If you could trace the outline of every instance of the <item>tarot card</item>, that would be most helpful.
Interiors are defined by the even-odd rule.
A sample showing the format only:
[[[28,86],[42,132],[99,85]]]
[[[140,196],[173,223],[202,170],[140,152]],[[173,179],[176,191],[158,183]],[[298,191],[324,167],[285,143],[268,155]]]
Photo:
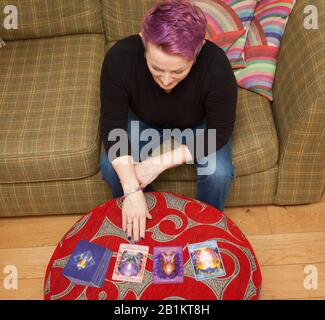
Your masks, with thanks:
[[[170,283],[181,283],[184,281],[183,272],[184,274],[183,261],[183,248],[174,246],[167,246],[165,247],[154,247],[153,262],[153,283],[157,284]]]
[[[209,240],[211,241],[200,242],[202,243],[189,244],[188,248],[196,280],[200,280],[199,281],[211,278],[220,277],[226,275],[225,269],[222,260],[219,248],[216,240]]]
[[[132,282],[141,282],[143,278],[148,254],[149,248],[148,246],[135,245],[125,244],[121,244],[117,256],[116,261],[113,272],[112,280],[118,280]]]
[[[102,287],[107,271],[108,266],[112,255],[112,251],[106,247],[93,243],[84,240],[80,240],[75,248],[62,272],[64,276],[74,283],[80,285],[98,287]]]

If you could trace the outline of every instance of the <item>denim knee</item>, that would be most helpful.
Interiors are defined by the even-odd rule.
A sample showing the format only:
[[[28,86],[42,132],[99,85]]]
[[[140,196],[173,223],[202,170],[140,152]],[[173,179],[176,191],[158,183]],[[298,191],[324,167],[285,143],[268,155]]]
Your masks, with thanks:
[[[235,170],[233,164],[222,161],[220,162],[221,161],[218,162],[211,165],[211,163],[209,169],[210,170],[201,170],[207,168],[198,168],[198,175],[197,175],[199,180],[203,180],[211,182],[211,186],[212,185],[216,184],[221,185],[230,181],[234,179],[235,174]]]

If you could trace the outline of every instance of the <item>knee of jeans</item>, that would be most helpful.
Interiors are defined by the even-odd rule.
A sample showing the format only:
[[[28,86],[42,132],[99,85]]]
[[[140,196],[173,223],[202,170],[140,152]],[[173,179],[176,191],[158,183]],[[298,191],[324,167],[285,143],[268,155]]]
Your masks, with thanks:
[[[234,168],[233,164],[229,163],[224,163],[220,162],[222,163],[217,164],[216,169],[212,176],[215,179],[218,181],[222,181],[226,182],[234,179]]]
[[[209,166],[205,168],[198,168],[198,176],[204,176],[206,180],[207,179],[218,182],[219,183],[223,181],[226,182],[233,180],[235,176],[235,169],[232,163],[220,162],[219,163],[215,163],[209,164]]]

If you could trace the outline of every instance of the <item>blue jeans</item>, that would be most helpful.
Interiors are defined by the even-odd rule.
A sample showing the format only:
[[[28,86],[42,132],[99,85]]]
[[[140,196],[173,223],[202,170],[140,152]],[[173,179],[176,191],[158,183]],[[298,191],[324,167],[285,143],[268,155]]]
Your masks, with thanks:
[[[200,161],[194,161],[197,174],[197,192],[196,199],[207,203],[222,211],[224,210],[224,205],[231,187],[234,176],[234,167],[232,163],[232,159],[231,138],[223,147],[216,151],[211,153],[206,157],[200,158]],[[132,141],[131,132],[131,121],[137,120],[139,125],[139,135],[144,130],[149,128],[156,129],[159,133],[160,137],[159,144],[160,144],[169,137],[163,134],[163,128],[173,128],[150,125],[141,120],[129,109],[128,118],[128,136],[131,143],[131,151],[135,161],[139,161],[139,151],[141,151],[142,147],[148,143],[148,141],[136,141],[139,145],[139,150],[134,150],[132,147],[136,143]],[[119,178],[109,160],[106,152],[102,152],[101,157],[101,167],[102,179],[107,182],[110,187],[111,185],[113,198],[119,197],[123,195],[123,190],[119,180]],[[209,174],[203,174],[199,171],[208,167],[207,166],[212,166],[213,168]],[[203,128],[206,126],[205,118],[201,123],[191,129],[193,130]],[[151,184],[144,189],[144,192],[150,192],[155,191]]]

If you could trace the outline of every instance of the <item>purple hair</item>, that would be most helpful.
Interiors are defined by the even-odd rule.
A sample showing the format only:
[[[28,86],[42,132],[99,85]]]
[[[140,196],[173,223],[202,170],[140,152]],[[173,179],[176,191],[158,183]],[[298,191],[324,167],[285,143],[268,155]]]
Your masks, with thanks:
[[[202,43],[205,38],[207,21],[204,14],[201,9],[188,0],[165,0],[158,3],[147,12],[143,22],[142,33],[145,46],[146,46],[148,42],[157,46],[167,54],[175,55],[179,55],[191,60],[195,59],[201,48]]]

